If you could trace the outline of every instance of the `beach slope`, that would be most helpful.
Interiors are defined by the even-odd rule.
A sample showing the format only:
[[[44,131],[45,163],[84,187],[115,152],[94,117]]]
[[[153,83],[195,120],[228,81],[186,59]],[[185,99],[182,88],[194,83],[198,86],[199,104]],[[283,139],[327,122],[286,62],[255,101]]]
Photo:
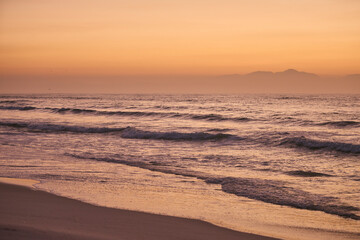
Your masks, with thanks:
[[[243,239],[250,240],[269,240],[274,238],[239,232],[216,226],[202,221],[182,218],[109,208],[96,206],[79,201],[63,197],[21,186],[0,183],[0,239],[36,239],[41,240],[56,239],[101,239],[136,240],[140,239],[153,240],[181,240],[179,239],[193,240],[216,240],[220,239],[229,240],[239,240]]]

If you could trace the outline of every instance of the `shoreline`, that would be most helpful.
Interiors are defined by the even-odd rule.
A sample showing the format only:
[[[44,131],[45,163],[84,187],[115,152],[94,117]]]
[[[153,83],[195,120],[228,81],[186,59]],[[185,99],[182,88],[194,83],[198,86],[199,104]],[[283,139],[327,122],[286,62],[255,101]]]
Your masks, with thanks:
[[[0,235],[8,239],[150,239],[158,240],[167,239],[195,239],[199,240],[204,239],[208,240],[219,239],[274,240],[274,238],[253,234],[236,231],[214,225],[205,221],[147,213],[134,211],[110,208],[93,205],[73,199],[63,197],[33,188],[29,186],[14,185],[14,183],[8,183],[0,182],[0,190],[1,194],[0,203]]]

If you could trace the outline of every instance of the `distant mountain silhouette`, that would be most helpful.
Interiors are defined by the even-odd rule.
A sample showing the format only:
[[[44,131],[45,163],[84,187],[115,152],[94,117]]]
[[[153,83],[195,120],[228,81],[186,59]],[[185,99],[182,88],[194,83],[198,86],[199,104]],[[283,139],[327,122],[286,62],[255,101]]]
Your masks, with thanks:
[[[282,72],[261,71],[252,72],[244,75],[237,75],[240,78],[251,79],[286,79],[288,78],[289,80],[294,79],[314,79],[318,77],[316,74],[304,72],[301,72],[294,69],[289,69]],[[236,77],[235,73],[234,75],[227,75],[230,76]]]
[[[214,94],[267,93],[296,94],[300,93],[311,94],[325,93],[360,94],[360,74],[355,73],[347,76],[317,75],[312,73],[304,72],[292,69],[278,72],[264,71],[257,71],[246,74],[233,74],[218,76],[137,76],[106,76],[74,77],[74,80],[69,80],[69,76],[59,77],[63,82],[61,86],[54,82],[49,81],[48,76],[40,76],[35,79],[25,78],[22,76],[8,76],[4,77],[0,76],[0,93],[19,93],[19,86],[21,86],[22,93],[31,93],[35,92],[44,93],[49,93],[50,87],[52,92],[67,93],[92,93],[144,93],[148,94],[157,93],[164,93],[168,94],[175,93]]]
[[[288,70],[281,72],[276,72],[275,74],[276,76],[293,77],[300,77],[313,78],[318,77],[317,75],[312,73],[302,72],[292,69],[288,69]]]
[[[219,76],[216,78],[222,80],[220,85],[216,88],[218,89],[225,88],[229,86],[233,89],[237,89],[249,92],[258,92],[262,93],[266,92],[283,93],[304,93],[308,92],[321,93],[335,93],[360,92],[360,74],[354,74],[346,76],[319,76],[313,73],[304,72],[293,69],[289,69],[281,72],[261,71],[257,71],[246,74],[235,74]]]

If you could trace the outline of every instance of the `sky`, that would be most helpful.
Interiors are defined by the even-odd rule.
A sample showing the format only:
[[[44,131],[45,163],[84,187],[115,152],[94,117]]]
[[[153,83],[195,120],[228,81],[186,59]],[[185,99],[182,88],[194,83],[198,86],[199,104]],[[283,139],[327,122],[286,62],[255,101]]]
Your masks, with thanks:
[[[148,82],[160,85],[155,77],[173,79],[178,82],[180,76],[193,77],[215,76],[231,74],[243,74],[260,70],[277,72],[291,68],[326,76],[344,75],[360,73],[360,0],[216,0],[134,0],[130,1],[114,0],[0,0],[0,88],[6,89],[11,81],[18,81],[32,86],[31,82],[42,78],[52,82],[49,88],[74,80],[80,87],[87,79],[101,79],[110,83],[117,83],[128,77],[140,76]],[[78,88],[74,85],[75,93]]]

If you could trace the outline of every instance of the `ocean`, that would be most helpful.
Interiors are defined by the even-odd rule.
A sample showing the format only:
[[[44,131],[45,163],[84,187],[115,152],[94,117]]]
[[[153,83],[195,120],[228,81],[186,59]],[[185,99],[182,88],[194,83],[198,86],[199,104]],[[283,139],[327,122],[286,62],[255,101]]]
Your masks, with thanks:
[[[360,239],[360,95],[130,95],[111,95],[36,94],[32,95],[0,95],[0,176],[4,177],[34,179],[39,181],[35,188],[102,206],[199,219],[232,229],[287,239]]]

